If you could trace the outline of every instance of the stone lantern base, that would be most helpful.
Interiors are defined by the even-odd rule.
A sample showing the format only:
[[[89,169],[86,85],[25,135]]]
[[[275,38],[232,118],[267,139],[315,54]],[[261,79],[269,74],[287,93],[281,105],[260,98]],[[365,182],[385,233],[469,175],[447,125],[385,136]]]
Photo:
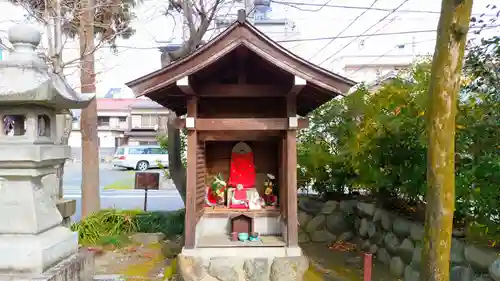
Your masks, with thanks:
[[[22,274],[22,273],[14,275],[10,274],[0,274],[0,281],[31,281],[29,280],[38,281],[89,281],[93,280],[94,266],[94,256],[92,253],[85,250],[80,250],[80,251],[61,261],[41,274]]]

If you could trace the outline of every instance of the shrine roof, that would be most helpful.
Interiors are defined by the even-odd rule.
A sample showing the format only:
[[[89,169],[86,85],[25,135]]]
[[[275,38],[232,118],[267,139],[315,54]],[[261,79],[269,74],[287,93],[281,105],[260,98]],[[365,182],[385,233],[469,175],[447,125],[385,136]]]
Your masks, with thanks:
[[[305,115],[316,108],[339,95],[345,95],[356,82],[347,78],[320,67],[292,53],[260,31],[246,20],[246,16],[239,14],[238,20],[231,25],[212,40],[201,46],[189,55],[153,72],[125,84],[132,89],[137,96],[146,96],[173,111],[178,115],[182,115],[186,113],[187,96],[177,87],[176,82],[184,78],[198,73],[240,49],[244,49],[276,68],[288,74],[304,79],[308,85],[297,96],[297,114]]]

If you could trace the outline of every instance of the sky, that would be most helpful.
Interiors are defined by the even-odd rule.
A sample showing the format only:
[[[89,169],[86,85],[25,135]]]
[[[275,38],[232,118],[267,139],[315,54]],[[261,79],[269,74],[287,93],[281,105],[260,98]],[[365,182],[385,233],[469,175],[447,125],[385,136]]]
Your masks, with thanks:
[[[435,31],[439,17],[440,1],[436,0],[377,0],[374,5],[374,0],[301,0],[275,0],[285,2],[306,3],[311,5],[297,5],[272,3],[269,17],[289,20],[294,23],[285,30],[267,30],[271,37],[281,41],[289,41],[280,43],[298,55],[323,67],[343,75],[349,76],[349,72],[343,72],[343,67],[347,64],[367,64],[408,63],[418,56],[432,54],[435,46]],[[169,42],[178,43],[182,41],[182,29],[179,21],[163,15],[167,0],[144,0],[133,10],[136,15],[132,25],[137,32],[130,40],[118,40],[118,50],[115,54],[107,47],[100,48],[96,54],[97,88],[98,95],[103,95],[111,88],[125,88],[124,83],[147,74],[160,68],[160,53],[157,48]],[[0,38],[5,40],[8,28],[16,23],[26,21],[26,13],[21,7],[17,7],[3,0],[0,0]],[[500,0],[474,0],[473,14],[493,14],[485,7],[489,4],[500,4]],[[78,57],[78,44],[69,40],[64,44],[63,60],[67,61]],[[77,89],[79,73],[78,67],[65,70],[68,82]],[[388,9],[389,11],[358,9],[342,7],[331,7],[327,5],[358,7],[368,7],[373,4],[372,8]],[[480,34],[485,37],[500,33],[500,28],[496,27]],[[394,35],[355,37],[362,34],[367,34],[402,33]],[[123,96],[132,96],[130,89],[124,89]],[[348,38],[329,39],[340,34]],[[432,11],[436,13],[414,12],[416,11]],[[205,39],[210,39],[214,35],[208,34]],[[324,40],[308,40],[326,37]],[[390,12],[400,6],[394,13]]]

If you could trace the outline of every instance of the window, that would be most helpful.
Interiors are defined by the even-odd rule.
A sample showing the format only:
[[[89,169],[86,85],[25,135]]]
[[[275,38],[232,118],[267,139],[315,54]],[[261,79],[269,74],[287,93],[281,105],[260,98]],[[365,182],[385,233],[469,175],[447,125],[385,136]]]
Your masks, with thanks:
[[[146,148],[130,148],[129,150],[129,154],[134,155],[144,154],[148,154],[148,149]]]
[[[154,155],[163,154],[167,154],[165,150],[161,148],[151,148],[150,150],[150,154],[156,154]]]
[[[124,155],[125,149],[124,148],[121,148],[117,149],[117,150],[115,154],[118,155]]]
[[[142,115],[141,120],[141,127],[146,128],[151,128],[158,124],[158,115]]]
[[[98,118],[98,126],[109,126],[110,124],[110,118],[106,116],[107,117],[101,117],[103,116],[99,117]]]

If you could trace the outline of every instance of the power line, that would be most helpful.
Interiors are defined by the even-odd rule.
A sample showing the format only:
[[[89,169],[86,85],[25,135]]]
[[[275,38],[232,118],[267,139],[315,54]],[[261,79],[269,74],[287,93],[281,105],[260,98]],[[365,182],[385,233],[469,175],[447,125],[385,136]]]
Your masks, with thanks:
[[[362,35],[363,35],[377,25],[388,17],[410,0],[404,0],[404,1],[391,11],[383,17],[379,19],[376,23],[372,25],[361,34]],[[350,45],[360,37],[356,38],[355,38],[342,47],[336,52],[324,60],[320,63],[318,64],[320,65],[324,63],[329,60],[342,51]],[[376,34],[377,30],[373,35]]]
[[[372,7],[372,8],[364,6],[356,6],[340,5],[328,4],[323,7],[329,8],[333,8],[352,9],[361,10],[384,11],[390,11],[393,9],[387,8],[380,8]],[[311,10],[300,8],[300,6],[311,7],[323,6],[323,4],[307,3],[303,2],[299,2],[279,1],[273,0],[272,2],[277,4],[281,4],[293,7],[300,10],[307,11],[315,11]],[[440,15],[440,11],[424,10],[403,9],[396,11],[399,13],[420,13]],[[472,14],[478,16],[482,15],[487,16],[495,16],[491,14],[487,15],[480,13]]]
[[[347,25],[343,30],[338,33],[335,37],[337,37],[341,35],[348,29],[360,18],[366,13],[370,10],[366,9]],[[311,60],[315,57],[320,53],[332,43],[335,41],[335,38],[333,38],[325,45],[312,56],[308,59]],[[370,5],[370,9],[371,8],[380,0],[376,0]]]
[[[332,38],[339,39],[357,38],[377,36],[399,35],[408,34],[412,34],[425,33],[436,32],[436,29],[431,29],[427,30],[423,30],[405,31],[394,32],[380,33],[365,34],[353,35],[347,35],[335,37],[319,37],[309,38],[295,39],[281,40],[275,41],[278,43],[305,42],[304,41],[310,42],[326,40],[331,40]],[[499,25],[484,26],[475,26],[469,28],[480,29],[488,29],[500,27],[500,23]]]

